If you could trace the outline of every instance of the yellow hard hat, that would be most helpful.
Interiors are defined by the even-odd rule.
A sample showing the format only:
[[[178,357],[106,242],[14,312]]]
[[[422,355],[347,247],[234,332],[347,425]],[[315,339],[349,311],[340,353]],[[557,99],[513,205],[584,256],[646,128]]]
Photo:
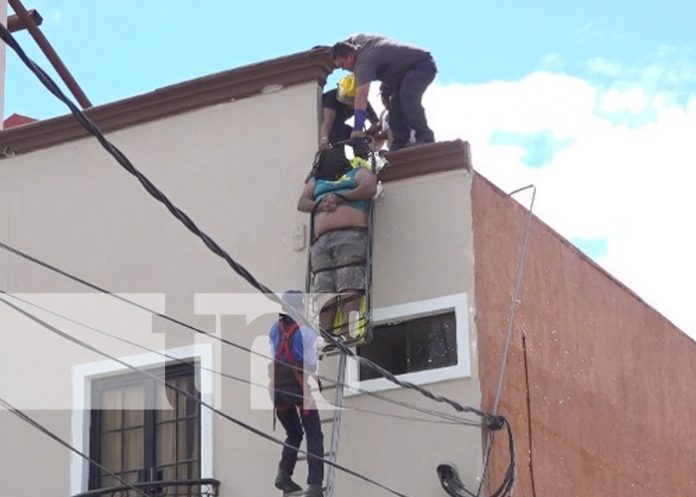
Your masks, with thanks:
[[[354,74],[350,74],[340,79],[338,83],[337,99],[342,103],[353,106],[356,92],[356,80]]]

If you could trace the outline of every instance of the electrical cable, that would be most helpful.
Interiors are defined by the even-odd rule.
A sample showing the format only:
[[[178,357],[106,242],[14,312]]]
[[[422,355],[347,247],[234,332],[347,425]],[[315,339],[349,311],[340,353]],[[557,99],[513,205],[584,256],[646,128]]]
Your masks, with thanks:
[[[135,176],[152,197],[163,204],[185,227],[195,235],[215,254],[224,259],[231,268],[248,283],[274,302],[282,305],[281,299],[268,287],[259,281],[243,266],[232,258],[220,245],[198,227],[188,215],[179,208],[142,173],[138,170],[122,152],[106,138],[93,121],[65,95],[48,74],[27,55],[19,44],[4,26],[0,26],[0,37],[15,51],[22,61],[37,77],[47,89],[66,105],[77,120],[87,131],[95,137],[102,146],[126,171]],[[434,393],[416,384],[397,379],[393,374],[372,361],[358,355],[325,330],[319,329],[320,333],[331,343],[341,351],[400,387],[414,390],[433,401],[450,405],[458,412],[473,413],[485,420],[489,428],[499,427],[501,423],[499,416],[492,415],[470,406],[465,406],[454,400]],[[311,325],[298,313],[290,309],[288,313],[296,322]]]
[[[159,355],[178,364],[190,364],[190,360],[180,358],[135,342],[81,322],[1,289],[0,293],[34,308],[94,332],[145,351]],[[363,408],[347,406],[340,407],[346,410],[409,421],[437,424],[462,425],[481,427],[481,423],[461,421],[435,420],[424,418],[419,418],[377,411]],[[224,378],[260,388],[266,389],[268,385],[252,381],[198,364],[199,369]],[[285,396],[301,399],[305,399],[304,395],[285,391]],[[333,407],[339,407],[332,403],[327,401]]]
[[[73,281],[158,317],[196,333],[204,335],[211,339],[272,362],[274,358],[227,339],[223,338],[165,314],[156,311],[144,305],[129,299],[81,278],[18,249],[0,241],[0,248],[26,260],[34,264],[42,267]],[[471,421],[456,415],[427,408],[410,403],[393,399],[383,394],[359,388],[347,383],[339,382],[332,378],[320,375],[315,375],[319,380],[362,394],[367,395],[385,402],[461,424],[472,424]],[[315,374],[299,366],[292,365],[287,366],[305,374]],[[475,423],[474,426],[480,426],[480,423]]]
[[[447,463],[443,463],[437,466],[436,471],[442,487],[451,497],[462,497],[465,493],[471,497],[477,497],[474,493],[465,488],[465,487],[459,476],[457,468],[454,464]]]
[[[526,334],[523,330],[522,335],[522,342],[524,365],[525,380],[526,400],[527,429],[528,443],[529,447],[528,452],[528,463],[532,496],[533,497],[537,497],[536,489],[534,468],[533,461],[533,444],[532,429],[531,406],[529,380],[528,359],[526,341]]]
[[[311,454],[305,450],[294,447],[218,409],[188,392],[147,371],[133,365],[95,347],[63,331],[0,296],[0,301],[17,312],[56,335],[66,340],[113,361],[141,375],[149,378],[161,385],[212,411],[228,421],[264,439],[286,448],[296,450],[310,458],[316,459],[345,473],[375,486],[391,494],[401,497],[410,497],[363,474],[317,455]]]
[[[39,423],[22,411],[12,405],[4,399],[0,397],[0,404],[7,409],[11,413],[60,444],[100,469],[104,471],[110,476],[118,480],[119,482],[138,493],[142,497],[152,497],[151,495],[144,492],[136,487],[93,459],[77,449],[65,441],[50,430]]]
[[[503,349],[501,356],[501,364],[499,370],[493,409],[493,416],[497,411],[502,391],[502,384],[506,367],[508,353],[512,335],[512,329],[517,306],[519,302],[519,296],[530,231],[534,205],[536,194],[536,186],[532,184],[513,190],[507,195],[510,197],[515,194],[528,189],[532,188],[532,194],[524,228],[522,243],[518,257],[516,273],[511,303],[507,325],[506,336]],[[492,433],[488,432],[484,458],[484,466],[476,497],[479,497],[483,486],[490,459],[490,454],[492,446]]]
[[[436,469],[437,475],[443,489],[452,497],[470,497],[478,497],[474,493],[466,489],[459,476],[455,465],[447,463],[442,463]],[[508,447],[511,457],[511,461],[506,471],[500,486],[492,493],[490,497],[503,497],[511,495],[514,488],[516,463],[515,460],[515,446],[511,428],[506,419],[504,419],[503,423],[507,433],[508,441]]]

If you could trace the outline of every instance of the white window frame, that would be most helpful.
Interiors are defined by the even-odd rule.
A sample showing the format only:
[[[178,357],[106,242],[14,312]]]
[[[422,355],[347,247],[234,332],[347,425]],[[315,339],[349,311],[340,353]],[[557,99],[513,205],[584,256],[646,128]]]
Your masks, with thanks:
[[[90,423],[91,397],[93,381],[108,377],[113,377],[132,372],[133,370],[113,360],[108,360],[73,366],[72,371],[72,391],[71,446],[91,457],[90,450]],[[212,344],[196,344],[167,350],[161,352],[178,359],[195,359],[199,366],[195,373],[199,381],[201,401],[213,406],[213,355]],[[212,410],[202,407],[200,413],[201,479],[213,478],[213,424],[214,418]],[[88,491],[89,462],[78,454],[71,452],[70,461],[70,488],[71,495]],[[147,369],[151,367],[167,364],[170,360],[159,353],[150,352],[118,359],[135,367]]]
[[[455,317],[457,352],[457,363],[451,366],[401,374],[396,376],[400,380],[407,381],[418,385],[422,385],[449,380],[470,377],[471,371],[469,320],[467,294],[460,293],[424,300],[380,308],[373,310],[373,327],[392,322],[401,322],[438,314],[454,310]],[[359,365],[355,359],[349,359],[347,365],[347,372],[346,379],[349,387],[374,392],[399,388],[399,386],[384,378],[378,378],[359,381]],[[348,389],[345,394],[347,396],[360,395],[360,392]]]

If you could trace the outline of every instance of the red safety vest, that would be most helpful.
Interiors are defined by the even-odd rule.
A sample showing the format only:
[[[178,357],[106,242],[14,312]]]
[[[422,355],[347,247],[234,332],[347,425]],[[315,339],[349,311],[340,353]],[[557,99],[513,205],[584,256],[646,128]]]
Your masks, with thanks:
[[[298,332],[299,328],[298,324],[293,321],[287,328],[284,321],[281,318],[278,322],[280,334],[280,340],[275,352],[274,359],[271,370],[270,386],[271,392],[275,393],[275,385],[281,386],[295,383],[299,386],[304,398],[302,409],[304,414],[307,410],[305,404],[311,397],[309,386],[304,379],[302,368],[303,363],[296,360],[292,351],[292,342],[296,332]],[[290,405],[275,405],[275,409],[279,411],[284,411],[290,408]]]

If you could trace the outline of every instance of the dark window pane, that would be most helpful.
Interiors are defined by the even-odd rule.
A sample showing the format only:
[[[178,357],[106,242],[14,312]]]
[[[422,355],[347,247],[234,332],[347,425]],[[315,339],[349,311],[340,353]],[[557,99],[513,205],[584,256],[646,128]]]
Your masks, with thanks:
[[[106,434],[101,436],[101,455],[100,460],[102,465],[112,471],[117,472],[123,469],[121,465],[122,457],[122,441],[120,431]]]
[[[382,325],[375,327],[373,341],[369,344],[358,348],[358,355],[367,358],[396,375],[407,373],[456,365],[457,361],[456,326],[456,319],[454,311],[437,315],[429,316],[403,321],[399,323]],[[360,381],[379,377],[379,373],[360,365]]]
[[[123,432],[124,470],[142,469],[144,466],[144,428],[138,428],[136,429],[128,430]]]
[[[158,385],[157,406],[157,415],[158,421],[169,421],[174,420],[176,415],[175,404],[175,397],[176,393],[170,389],[166,388],[162,385]]]
[[[123,411],[112,409],[107,410],[102,410],[101,412],[102,432],[106,432],[110,431],[122,429],[122,417]]]
[[[173,380],[168,381],[168,383],[172,384],[181,390],[188,393],[193,394],[193,390],[189,381],[190,378],[185,377],[181,377]],[[186,410],[187,402],[189,398],[181,393],[177,393],[177,401],[176,403],[177,417],[181,418],[186,416]]]
[[[157,447],[156,464],[159,465],[175,462],[176,424],[172,422],[162,424],[158,425],[157,432]]]
[[[456,326],[454,313],[424,318],[409,322],[408,331],[408,371],[413,372],[450,366],[455,365],[457,361]]]
[[[176,480],[177,478],[177,470],[176,472],[177,467],[172,465],[161,468],[159,471],[162,477],[161,479],[164,480]]]
[[[137,384],[126,387],[122,389],[122,395],[123,423],[123,427],[142,426],[144,421],[143,414],[143,410],[145,406],[145,392],[142,384]]]

